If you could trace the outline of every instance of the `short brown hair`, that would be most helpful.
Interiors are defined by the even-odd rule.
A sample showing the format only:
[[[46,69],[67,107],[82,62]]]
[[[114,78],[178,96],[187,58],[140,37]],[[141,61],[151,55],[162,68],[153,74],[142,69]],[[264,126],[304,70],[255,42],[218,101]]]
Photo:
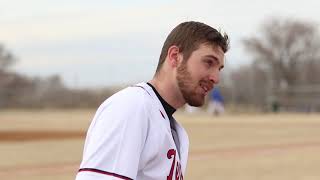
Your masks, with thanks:
[[[227,52],[229,48],[229,39],[226,33],[222,34],[214,28],[203,23],[199,22],[191,21],[187,21],[189,22],[184,22],[175,27],[170,33],[167,38],[163,45],[159,60],[158,65],[156,72],[158,72],[165,60],[169,48],[174,45],[179,47],[179,51],[183,53],[184,60],[188,59],[192,53],[194,51],[199,48],[199,45],[203,43],[207,43],[213,46],[217,45],[221,47],[224,52]]]

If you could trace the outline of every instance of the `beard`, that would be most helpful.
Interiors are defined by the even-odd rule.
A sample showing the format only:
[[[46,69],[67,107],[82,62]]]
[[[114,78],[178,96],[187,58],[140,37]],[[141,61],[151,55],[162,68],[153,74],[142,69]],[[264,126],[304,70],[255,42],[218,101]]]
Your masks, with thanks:
[[[205,80],[200,80],[199,82],[195,82],[192,78],[191,74],[188,70],[188,67],[186,62],[184,60],[177,69],[177,77],[176,77],[178,84],[178,86],[186,103],[190,105],[191,106],[199,107],[203,105],[205,101],[205,96],[206,95],[196,90],[202,88],[199,86],[203,83],[207,83],[206,82]]]

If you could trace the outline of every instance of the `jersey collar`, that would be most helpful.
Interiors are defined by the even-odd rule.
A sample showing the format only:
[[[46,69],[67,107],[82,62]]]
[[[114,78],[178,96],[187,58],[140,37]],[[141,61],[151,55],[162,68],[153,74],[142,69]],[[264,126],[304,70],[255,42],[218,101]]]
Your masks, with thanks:
[[[147,81],[147,83],[153,90],[160,101],[166,112],[169,118],[170,119],[171,119],[173,114],[173,113],[177,110],[173,107],[163,99],[154,86],[153,86],[149,83]]]

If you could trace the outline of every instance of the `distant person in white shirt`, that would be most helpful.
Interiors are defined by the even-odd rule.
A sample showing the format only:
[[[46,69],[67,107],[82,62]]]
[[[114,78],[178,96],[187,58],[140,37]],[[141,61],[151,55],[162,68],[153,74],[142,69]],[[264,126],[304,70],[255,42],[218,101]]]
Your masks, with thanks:
[[[155,75],[148,83],[144,82],[125,88],[104,101],[97,111],[88,130],[83,152],[83,158],[75,180],[176,180],[184,179],[187,164],[189,144],[188,136],[185,130],[172,116],[175,111],[186,103],[192,106],[202,106],[205,101],[205,97],[219,80],[219,74],[224,65],[224,55],[228,48],[229,41],[227,34],[222,34],[215,29],[203,23],[190,21],[182,23],[173,29],[164,43]]]

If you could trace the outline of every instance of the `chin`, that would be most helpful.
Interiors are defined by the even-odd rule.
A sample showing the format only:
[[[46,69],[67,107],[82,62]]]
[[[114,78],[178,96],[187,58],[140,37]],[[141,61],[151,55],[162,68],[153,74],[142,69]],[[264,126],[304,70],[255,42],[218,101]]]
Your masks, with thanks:
[[[204,98],[193,98],[195,99],[191,99],[188,101],[187,102],[190,106],[199,107],[203,106],[204,104]]]

